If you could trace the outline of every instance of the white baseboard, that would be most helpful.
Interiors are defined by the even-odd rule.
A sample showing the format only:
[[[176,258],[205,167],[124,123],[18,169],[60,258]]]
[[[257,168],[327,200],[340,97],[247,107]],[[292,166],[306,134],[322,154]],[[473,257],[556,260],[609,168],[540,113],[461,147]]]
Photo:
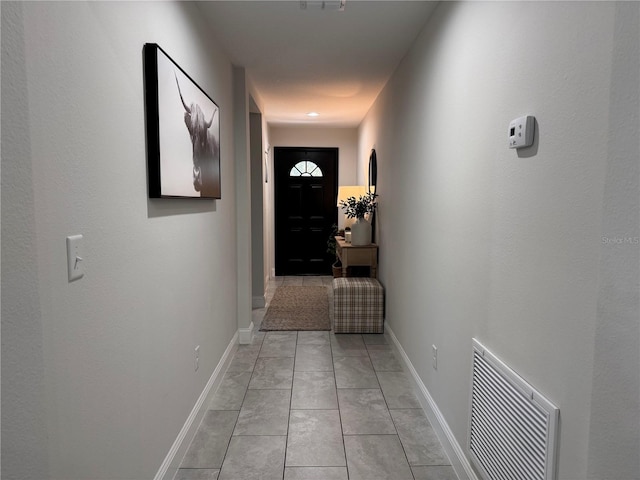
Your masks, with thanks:
[[[252,320],[248,328],[238,328],[238,338],[239,344],[252,344],[254,324]]]
[[[255,309],[264,308],[266,304],[265,296],[263,295],[261,296],[253,296],[252,299],[252,309]]]
[[[231,340],[218,364],[213,372],[176,439],[155,476],[153,480],[172,480],[187,449],[194,437],[198,427],[206,411],[210,398],[217,390],[237,348],[238,342],[238,333],[236,333]]]
[[[470,463],[462,448],[454,436],[443,415],[413,366],[408,356],[404,350],[390,327],[385,321],[385,331],[391,339],[405,367],[409,374],[419,401],[425,413],[433,427],[457,475],[460,480],[480,480]]]

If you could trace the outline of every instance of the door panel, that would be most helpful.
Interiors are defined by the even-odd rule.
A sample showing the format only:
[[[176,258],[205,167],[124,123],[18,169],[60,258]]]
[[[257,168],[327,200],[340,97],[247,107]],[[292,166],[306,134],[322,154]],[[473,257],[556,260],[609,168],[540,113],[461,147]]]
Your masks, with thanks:
[[[338,148],[310,148],[276,147],[274,151],[275,157],[275,193],[276,275],[314,274],[328,274],[333,260],[326,252],[326,244],[333,224],[337,222],[337,209],[335,202],[337,191],[337,178]]]

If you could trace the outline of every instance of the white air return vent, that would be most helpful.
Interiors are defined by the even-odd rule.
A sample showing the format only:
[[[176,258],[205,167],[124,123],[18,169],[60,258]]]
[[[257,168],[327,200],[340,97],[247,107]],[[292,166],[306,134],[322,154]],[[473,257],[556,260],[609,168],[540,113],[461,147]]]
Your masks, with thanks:
[[[469,449],[471,458],[484,480],[554,480],[556,471],[556,434],[560,410],[550,402],[513,371],[487,350],[477,340],[473,339],[473,361],[469,437]]]

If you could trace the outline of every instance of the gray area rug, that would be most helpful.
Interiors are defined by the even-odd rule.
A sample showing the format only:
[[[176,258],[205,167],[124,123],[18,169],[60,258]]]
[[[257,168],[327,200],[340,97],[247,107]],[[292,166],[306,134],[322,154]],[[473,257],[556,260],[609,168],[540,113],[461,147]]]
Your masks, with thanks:
[[[328,288],[324,286],[280,286],[276,290],[261,324],[260,331],[272,331],[311,330],[331,330],[328,301]]]

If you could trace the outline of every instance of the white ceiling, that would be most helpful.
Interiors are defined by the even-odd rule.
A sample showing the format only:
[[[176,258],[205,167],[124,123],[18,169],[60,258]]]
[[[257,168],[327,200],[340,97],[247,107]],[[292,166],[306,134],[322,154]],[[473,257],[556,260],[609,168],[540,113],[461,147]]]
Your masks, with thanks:
[[[328,9],[323,10],[309,2],[306,10],[301,9],[299,1],[214,1],[197,3],[214,34],[235,65],[244,67],[254,84],[263,103],[263,113],[270,124],[307,124],[329,126],[357,126],[417,36],[436,4],[432,1],[383,1],[347,0],[344,12]],[[313,110],[321,115],[312,120],[305,114]]]

